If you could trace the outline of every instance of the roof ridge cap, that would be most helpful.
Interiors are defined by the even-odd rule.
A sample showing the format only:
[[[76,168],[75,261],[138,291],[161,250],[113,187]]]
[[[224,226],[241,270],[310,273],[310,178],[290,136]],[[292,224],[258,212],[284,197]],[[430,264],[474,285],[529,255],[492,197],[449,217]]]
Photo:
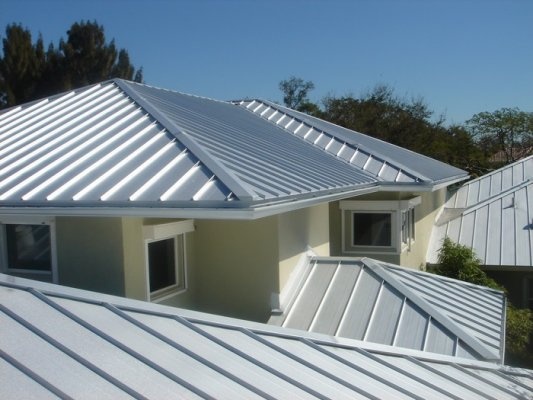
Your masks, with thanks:
[[[499,354],[497,355],[488,349],[483,342],[466,331],[448,316],[434,307],[430,306],[426,300],[409,288],[402,282],[374,260],[366,257],[360,259],[364,265],[368,267],[382,279],[388,283],[416,305],[444,326],[448,330],[455,335],[472,349],[486,360],[500,360]]]
[[[161,111],[147,99],[132,88],[130,84],[139,84],[137,83],[118,79],[113,81],[116,85],[136,103],[155,119],[159,123],[165,128],[200,160],[240,201],[252,201],[258,198],[256,194],[251,190],[247,184],[230,171],[215,157],[192,137],[185,132],[182,128],[172,121]],[[180,94],[179,92],[172,92]]]

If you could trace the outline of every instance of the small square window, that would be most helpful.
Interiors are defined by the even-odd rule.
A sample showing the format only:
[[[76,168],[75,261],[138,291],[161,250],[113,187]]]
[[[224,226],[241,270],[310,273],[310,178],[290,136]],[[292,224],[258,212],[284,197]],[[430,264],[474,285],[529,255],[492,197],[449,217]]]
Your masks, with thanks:
[[[9,269],[13,269],[33,271],[52,271],[50,228],[48,225],[33,225],[9,224],[5,226],[5,232],[7,252],[7,265]]]
[[[392,213],[365,213],[353,212],[353,246],[373,246],[390,247],[392,244]]]
[[[33,279],[57,283],[57,264],[55,250],[55,222],[52,218],[38,217],[13,217],[3,216],[0,225],[0,272],[15,276],[28,277]]]

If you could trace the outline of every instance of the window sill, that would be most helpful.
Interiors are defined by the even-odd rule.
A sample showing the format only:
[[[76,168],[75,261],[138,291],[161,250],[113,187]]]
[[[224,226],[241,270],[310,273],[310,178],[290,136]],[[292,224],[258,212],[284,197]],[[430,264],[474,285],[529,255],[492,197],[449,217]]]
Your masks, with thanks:
[[[182,294],[187,291],[187,288],[179,287],[168,287],[170,288],[161,289],[159,293],[157,292],[151,293],[149,296],[149,301],[151,302],[158,303],[179,295]]]

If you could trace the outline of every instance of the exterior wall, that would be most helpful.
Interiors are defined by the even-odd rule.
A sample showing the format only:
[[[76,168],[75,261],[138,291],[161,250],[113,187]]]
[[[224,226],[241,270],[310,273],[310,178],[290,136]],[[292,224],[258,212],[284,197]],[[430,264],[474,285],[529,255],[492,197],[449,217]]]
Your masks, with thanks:
[[[432,231],[437,214],[446,201],[447,189],[443,188],[434,192],[424,193],[420,194],[421,198],[421,204],[415,208],[415,240],[409,251],[404,251],[401,255],[399,264],[406,267],[421,269],[425,269],[427,251]]]
[[[125,293],[124,284],[122,240],[122,227],[120,218],[72,217],[56,217],[56,226],[58,271],[58,280],[60,284],[94,291],[123,296]]]
[[[270,304],[271,294],[277,289],[279,280],[278,265],[278,216],[274,216],[250,221],[195,220],[196,229],[194,233],[194,265],[197,290],[198,310],[259,321],[266,321],[270,314]]]
[[[322,204],[316,206],[278,215],[278,229],[279,235],[278,239],[279,253],[279,270],[278,293],[283,289],[292,271],[306,251],[310,248],[318,255],[323,256],[330,256],[329,235],[329,209],[328,204]]]
[[[141,300],[148,300],[149,296],[147,284],[146,246],[143,234],[143,225],[163,224],[180,221],[179,219],[158,219],[126,217],[122,219],[123,243],[125,296]],[[188,286],[186,290],[163,300],[157,303],[179,307],[192,308],[194,304],[195,289],[196,285],[194,279],[194,260],[191,241],[194,239],[194,233],[185,234],[185,251],[186,255],[185,264]]]
[[[343,216],[339,206],[339,202],[333,202],[329,204],[330,218],[330,244],[332,256],[347,256],[370,257],[386,262],[397,264],[408,267],[420,269],[425,266],[426,253],[434,221],[439,210],[446,200],[446,188],[432,192],[417,193],[411,192],[380,192],[356,197],[349,200],[357,200],[394,201],[405,200],[417,196],[421,196],[421,204],[415,207],[415,240],[410,249],[397,254],[377,253],[357,253],[343,254],[342,249],[342,220]]]

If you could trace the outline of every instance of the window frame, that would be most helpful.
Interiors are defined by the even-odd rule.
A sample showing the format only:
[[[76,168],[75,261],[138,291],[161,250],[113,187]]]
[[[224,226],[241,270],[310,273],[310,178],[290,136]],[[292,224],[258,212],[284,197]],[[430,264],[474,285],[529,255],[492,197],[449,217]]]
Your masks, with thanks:
[[[58,283],[57,241],[55,217],[33,216],[0,216],[0,271],[6,274],[20,276],[29,275],[49,277],[52,283]],[[45,270],[18,268],[13,268],[9,267],[6,225],[45,225],[49,227],[50,235],[50,256],[51,266],[50,270]]]
[[[147,300],[153,302],[160,302],[185,292],[188,288],[187,256],[186,245],[187,247],[186,234],[195,230],[193,220],[185,220],[183,221],[143,226],[144,249],[145,255],[145,276]],[[150,288],[149,244],[167,239],[173,239],[174,247],[174,262],[176,283],[170,285],[152,292]],[[179,283],[179,277],[182,277],[183,282]]]
[[[416,221],[414,208],[421,203],[421,197],[417,196],[406,200],[344,200],[339,202],[339,207],[341,211],[341,234],[342,252],[346,254],[400,254],[407,250],[410,251],[415,239],[416,232],[415,227]],[[382,213],[391,215],[391,246],[354,245],[354,219],[352,215],[356,213],[369,214]],[[407,243],[403,242],[403,237],[402,220],[404,213],[407,213],[408,232],[413,235]]]

